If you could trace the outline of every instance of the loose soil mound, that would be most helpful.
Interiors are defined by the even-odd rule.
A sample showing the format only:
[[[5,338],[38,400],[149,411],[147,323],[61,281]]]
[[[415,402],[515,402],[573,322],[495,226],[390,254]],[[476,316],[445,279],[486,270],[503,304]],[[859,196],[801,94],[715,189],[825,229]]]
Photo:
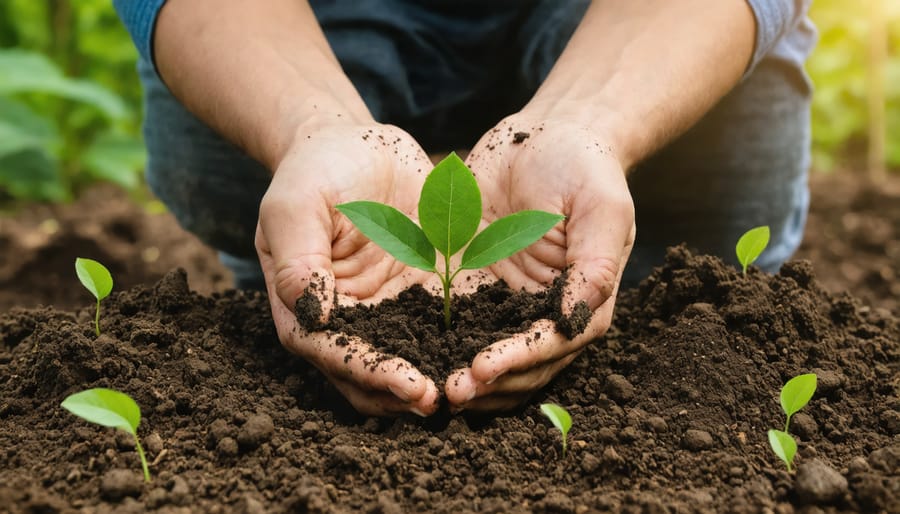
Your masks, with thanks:
[[[843,174],[828,176],[815,174],[811,183],[811,209],[803,242],[796,256],[813,262],[817,276],[829,291],[849,291],[869,306],[891,309],[895,315],[900,316],[900,175],[892,175],[883,184],[868,184],[858,176]]]
[[[665,264],[637,289],[622,293],[613,328],[585,351],[560,377],[519,411],[504,417],[440,416],[428,419],[365,419],[355,416],[319,373],[278,346],[265,296],[233,291],[206,297],[189,290],[184,272],[171,272],[154,286],[113,293],[103,304],[103,336],[93,335],[91,310],[15,309],[0,318],[0,505],[14,512],[139,512],[144,510],[208,512],[757,512],[793,512],[815,504],[830,512],[900,512],[900,321],[887,311],[867,308],[847,294],[829,295],[819,286],[807,262],[793,262],[773,277],[755,271],[744,277],[717,259],[673,248]],[[154,476],[152,484],[141,484],[138,459],[127,438],[82,422],[57,406],[68,393],[94,386],[114,387],[133,395],[145,412],[141,433]],[[809,406],[791,420],[800,444],[797,474],[788,474],[768,447],[765,432],[784,423],[777,397],[781,385],[793,375],[813,371],[819,375],[819,389]],[[567,458],[560,458],[559,435],[536,409],[540,401],[554,401],[568,408],[574,419]]]
[[[59,309],[74,309],[90,303],[93,298],[73,280],[75,257],[88,257],[104,263],[112,272],[117,290],[123,290],[139,284],[153,284],[174,267],[184,267],[190,274],[192,288],[205,293],[224,290],[230,283],[230,274],[218,261],[215,253],[179,227],[173,216],[167,213],[152,214],[140,207],[120,189],[103,184],[90,190],[74,203],[50,205],[31,204],[12,217],[0,212],[0,313],[15,307],[35,307],[41,305],[52,305]]]

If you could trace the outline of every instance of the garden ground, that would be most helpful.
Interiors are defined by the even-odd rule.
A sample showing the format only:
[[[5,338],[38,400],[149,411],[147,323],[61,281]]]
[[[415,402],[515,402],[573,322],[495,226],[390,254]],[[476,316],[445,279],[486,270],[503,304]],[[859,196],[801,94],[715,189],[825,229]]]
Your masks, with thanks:
[[[120,194],[96,189],[71,206],[32,207],[0,224],[0,351],[0,511],[23,512],[506,512],[900,512],[900,181],[871,189],[844,176],[818,177],[813,181],[813,209],[799,257],[812,260],[791,263],[775,276],[752,271],[746,278],[714,257],[693,255],[684,248],[671,249],[666,263],[638,288],[621,293],[613,328],[522,410],[499,417],[452,416],[444,410],[432,418],[368,419],[357,416],[315,369],[286,354],[276,340],[265,296],[225,290],[229,278],[210,251],[176,228],[169,215],[147,215]],[[68,393],[94,386],[114,387],[135,396],[145,415],[139,431],[151,462],[152,484],[141,484],[139,461],[128,438],[78,420],[57,406]],[[819,389],[808,407],[793,417],[791,429],[800,441],[796,475],[788,473],[767,447],[766,429],[781,427],[778,389],[789,377],[806,372],[818,373]],[[92,333],[92,298],[75,280],[73,262],[78,255],[107,263],[117,282],[112,296],[103,302],[103,336]],[[536,408],[544,400],[567,406],[574,419],[568,456],[560,458],[559,435]],[[414,309],[393,321],[399,326],[414,326]]]

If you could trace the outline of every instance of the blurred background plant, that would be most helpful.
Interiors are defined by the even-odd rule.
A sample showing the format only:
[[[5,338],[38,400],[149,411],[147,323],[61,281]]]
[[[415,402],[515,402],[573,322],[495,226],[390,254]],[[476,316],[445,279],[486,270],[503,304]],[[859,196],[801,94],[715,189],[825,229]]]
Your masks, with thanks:
[[[135,70],[136,54],[129,37],[116,16],[109,0],[3,0],[0,4],[0,205],[17,200],[65,201],[75,197],[79,191],[98,180],[111,181],[133,192],[143,187],[141,175],[145,154],[140,138],[140,89]],[[820,43],[807,66],[816,88],[813,107],[813,164],[815,171],[868,170],[875,177],[884,169],[900,170],[900,0],[814,0],[811,15],[820,30]]]
[[[135,71],[136,53],[126,32],[119,22],[108,0],[4,0],[0,5],[0,201],[12,199],[62,201],[72,199],[84,186],[99,180],[111,181],[133,191],[140,186],[145,153],[140,137],[140,90]]]
[[[876,179],[887,169],[900,170],[900,0],[814,0],[811,15],[819,30],[819,43],[807,66],[815,87],[813,106],[813,168],[819,171],[842,169],[866,170]]]

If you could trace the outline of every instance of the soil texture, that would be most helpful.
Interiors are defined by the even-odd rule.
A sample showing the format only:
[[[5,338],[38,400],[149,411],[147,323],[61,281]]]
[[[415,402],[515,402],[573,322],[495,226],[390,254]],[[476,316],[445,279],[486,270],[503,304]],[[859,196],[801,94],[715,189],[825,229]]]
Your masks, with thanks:
[[[636,289],[622,292],[612,328],[526,406],[500,417],[440,414],[431,418],[376,419],[359,417],[317,371],[279,346],[264,294],[225,290],[229,279],[214,253],[180,229],[169,214],[150,214],[115,188],[96,188],[72,205],[34,206],[0,218],[0,513],[216,512],[635,512],[900,512],[900,306],[900,179],[874,186],[847,175],[813,176],[810,217],[799,257],[812,261],[790,263],[775,277],[754,270],[746,279],[714,258],[672,249],[666,265]],[[98,385],[130,393],[142,407],[144,419],[138,431],[151,463],[152,483],[144,484],[130,436],[82,422],[58,406],[66,394]],[[792,418],[791,429],[799,443],[796,473],[790,474],[769,450],[765,430],[783,425],[777,392],[787,378],[809,371],[817,373],[820,387],[810,404]],[[117,285],[103,305],[101,337],[93,335],[93,298],[76,282],[73,263],[77,256],[96,258],[112,269]],[[536,407],[545,400],[564,405],[574,416],[567,457],[561,459],[558,433]],[[387,335],[402,342],[419,336],[405,329]]]
[[[666,264],[635,289],[622,292],[613,327],[525,407],[501,417],[443,414],[430,418],[369,419],[357,416],[316,370],[285,352],[276,339],[266,296],[234,290],[205,296],[190,290],[184,270],[171,271],[155,284],[116,291],[103,303],[103,335],[93,335],[91,306],[74,310],[16,308],[0,316],[0,503],[11,512],[593,512],[899,512],[900,498],[900,322],[890,311],[866,306],[847,293],[831,294],[823,289],[807,261],[789,263],[774,277],[754,270],[746,277],[717,259],[676,248],[669,251]],[[127,436],[80,421],[58,406],[65,396],[88,387],[109,386],[133,395],[145,415],[139,431],[151,463],[152,483],[142,484],[137,454]],[[783,424],[777,393],[786,379],[804,372],[817,372],[820,387],[810,404],[791,420],[799,445],[796,474],[789,474],[768,448],[766,430]],[[566,406],[574,420],[567,457],[561,458],[559,434],[536,408],[544,400]]]

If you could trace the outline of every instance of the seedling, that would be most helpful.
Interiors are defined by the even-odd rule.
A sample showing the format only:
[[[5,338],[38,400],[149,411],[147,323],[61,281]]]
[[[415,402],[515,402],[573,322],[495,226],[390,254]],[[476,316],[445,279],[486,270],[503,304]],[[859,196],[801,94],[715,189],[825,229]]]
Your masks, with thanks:
[[[113,284],[113,280],[110,273],[107,268],[100,263],[94,260],[85,258],[76,258],[75,265],[76,272],[80,281],[96,298],[96,311],[94,323],[96,335],[100,335],[99,319],[100,309],[100,302],[110,294]]]
[[[472,172],[455,153],[451,153],[431,171],[422,188],[418,205],[419,226],[396,208],[372,201],[355,201],[335,206],[367,237],[399,261],[410,266],[439,274],[443,288],[444,328],[450,328],[451,312],[450,292],[452,281],[461,270],[483,268],[512,255],[535,242],[561,220],[564,216],[536,210],[524,210],[496,220],[475,236],[482,218],[481,194]],[[466,246],[459,267],[451,272],[450,258]],[[436,267],[436,251],[444,257],[443,272]]]
[[[81,418],[93,423],[108,427],[121,429],[134,437],[135,444],[142,466],[145,481],[150,483],[150,475],[146,458],[137,434],[137,429],[141,419],[140,409],[136,402],[127,394],[112,389],[100,388],[86,390],[70,395],[61,403],[61,407]]]
[[[751,229],[744,233],[739,239],[736,245],[736,253],[738,260],[742,266],[743,275],[746,275],[747,269],[761,254],[765,249],[768,244],[770,236],[770,230],[768,226],[760,226]]]
[[[558,405],[549,403],[540,404],[540,410],[552,423],[561,433],[562,447],[562,457],[565,458],[567,447],[567,436],[572,424],[572,420],[570,414],[562,407]]]
[[[789,428],[791,416],[805,406],[811,399],[816,389],[818,377],[814,374],[803,374],[790,379],[783,387],[780,394],[780,402],[786,417],[785,425],[783,430],[768,430],[768,437],[770,445],[775,453],[787,466],[787,470],[791,473],[793,460],[797,450],[796,442],[789,432]]]

